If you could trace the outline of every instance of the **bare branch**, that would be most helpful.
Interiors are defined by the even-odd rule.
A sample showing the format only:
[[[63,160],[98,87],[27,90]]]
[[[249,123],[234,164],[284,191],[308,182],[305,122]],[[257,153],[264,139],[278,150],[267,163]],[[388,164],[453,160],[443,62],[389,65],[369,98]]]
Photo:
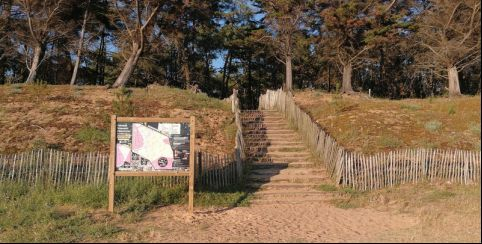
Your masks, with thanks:
[[[117,12],[119,16],[122,20],[123,21],[127,31],[132,41],[134,38],[134,37],[131,30],[130,29],[128,25],[128,23],[125,17],[121,12],[118,7],[118,1],[116,0],[114,0],[114,5]]]

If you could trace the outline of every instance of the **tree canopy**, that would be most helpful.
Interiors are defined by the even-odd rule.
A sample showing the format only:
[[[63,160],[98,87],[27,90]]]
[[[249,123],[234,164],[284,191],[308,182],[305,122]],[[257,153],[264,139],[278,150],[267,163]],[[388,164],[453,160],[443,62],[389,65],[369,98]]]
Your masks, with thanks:
[[[79,2],[72,0],[1,0],[0,5],[0,84],[41,82],[51,84],[129,86],[166,85],[203,92],[216,97],[228,97],[232,88],[238,88],[249,106],[256,106],[256,99],[263,90],[270,88],[296,89],[308,87],[348,93],[371,90],[374,96],[395,98],[418,97],[446,94],[453,96],[480,93],[480,0],[376,0],[370,1],[348,0],[271,1],[251,0],[91,0]]]

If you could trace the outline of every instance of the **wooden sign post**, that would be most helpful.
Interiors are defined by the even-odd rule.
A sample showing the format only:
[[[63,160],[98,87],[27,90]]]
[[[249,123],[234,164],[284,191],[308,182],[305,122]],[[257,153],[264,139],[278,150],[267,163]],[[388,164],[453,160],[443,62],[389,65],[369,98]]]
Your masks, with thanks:
[[[189,213],[193,214],[194,196],[194,183],[195,167],[194,163],[195,149],[195,119],[192,115],[190,119],[180,118],[150,118],[118,117],[112,114],[111,119],[111,132],[110,145],[109,170],[108,175],[109,179],[108,204],[108,211],[114,212],[115,182],[116,177],[131,176],[182,176],[189,177],[188,208]],[[174,128],[180,134],[183,126],[189,125],[189,158],[188,169],[176,167],[174,167],[174,153],[170,141],[172,140],[162,128],[164,124],[168,130]],[[118,132],[119,124],[122,124],[122,132]],[[160,126],[158,129],[151,127],[152,124]],[[168,156],[158,156],[161,151]],[[122,138],[118,138],[118,134],[122,134]],[[141,162],[138,166],[135,162]],[[121,152],[117,151],[121,148]],[[182,160],[178,157],[178,161]]]

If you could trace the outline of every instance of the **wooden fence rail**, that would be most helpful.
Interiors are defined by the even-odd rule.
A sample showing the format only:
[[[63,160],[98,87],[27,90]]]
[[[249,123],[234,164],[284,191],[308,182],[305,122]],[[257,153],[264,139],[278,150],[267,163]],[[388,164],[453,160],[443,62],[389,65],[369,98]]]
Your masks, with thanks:
[[[333,138],[320,128],[318,124],[312,120],[310,116],[296,105],[290,93],[285,93],[281,89],[276,91],[268,90],[266,94],[260,96],[259,103],[259,109],[276,110],[282,113],[287,119],[299,132],[313,154],[321,160],[332,178],[338,184],[352,187],[359,190],[372,190],[404,183],[417,183],[423,181],[447,181],[465,184],[480,184],[481,164],[481,151],[427,149],[407,149],[388,152],[383,152],[372,155],[364,155],[346,150],[336,142]]]
[[[95,152],[79,153],[66,152],[50,149],[39,149],[21,153],[6,155],[0,155],[0,182],[10,181],[26,183],[31,185],[44,184],[51,186],[60,186],[72,184],[88,184],[101,185],[107,183],[107,177],[109,157],[108,153]],[[198,186],[212,188],[221,188],[236,184],[239,180],[237,163],[235,159],[236,154],[230,155],[215,155],[203,152],[196,152],[195,162],[196,170],[196,181]],[[174,187],[180,184],[187,184],[187,177],[181,177],[167,176],[165,177],[151,177],[152,180],[164,187]]]

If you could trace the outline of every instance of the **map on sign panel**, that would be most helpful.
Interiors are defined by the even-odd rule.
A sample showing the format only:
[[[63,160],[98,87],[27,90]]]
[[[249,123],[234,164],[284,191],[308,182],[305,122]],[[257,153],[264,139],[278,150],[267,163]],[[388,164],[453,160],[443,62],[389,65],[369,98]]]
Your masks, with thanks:
[[[189,166],[190,144],[190,129],[188,123],[144,123],[118,122],[116,125],[116,170],[123,171],[149,171],[172,170],[188,170]]]

